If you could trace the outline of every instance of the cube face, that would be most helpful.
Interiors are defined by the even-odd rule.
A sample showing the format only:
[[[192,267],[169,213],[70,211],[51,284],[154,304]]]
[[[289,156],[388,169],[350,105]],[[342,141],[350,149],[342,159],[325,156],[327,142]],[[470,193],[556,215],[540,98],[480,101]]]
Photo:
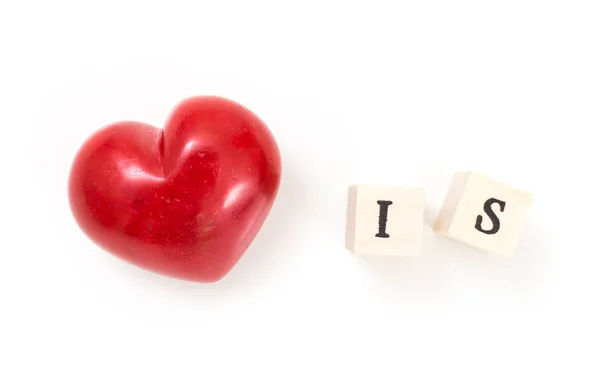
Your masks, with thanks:
[[[529,194],[488,177],[474,172],[461,172],[456,174],[448,193],[439,216],[434,226],[434,230],[446,235],[451,238],[481,250],[508,257],[512,256],[519,238],[527,212],[533,201],[533,197]]]
[[[418,188],[369,185],[357,185],[349,187],[348,206],[348,214],[346,247],[354,252],[366,254],[381,255],[411,256],[418,255],[422,249],[423,222],[425,199],[424,189]]]

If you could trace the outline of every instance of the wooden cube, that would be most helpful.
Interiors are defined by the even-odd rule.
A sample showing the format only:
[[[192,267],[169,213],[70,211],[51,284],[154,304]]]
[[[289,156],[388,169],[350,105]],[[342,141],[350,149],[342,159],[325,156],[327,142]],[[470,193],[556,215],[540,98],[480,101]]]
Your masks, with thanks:
[[[349,250],[359,253],[378,255],[411,256],[420,254],[422,244],[425,197],[424,189],[418,188],[366,185],[349,186],[346,246]]]
[[[434,225],[434,231],[471,246],[484,251],[508,257],[513,255],[519,238],[527,211],[533,202],[533,198],[530,194],[478,173],[466,171],[457,173],[454,177],[438,217]]]

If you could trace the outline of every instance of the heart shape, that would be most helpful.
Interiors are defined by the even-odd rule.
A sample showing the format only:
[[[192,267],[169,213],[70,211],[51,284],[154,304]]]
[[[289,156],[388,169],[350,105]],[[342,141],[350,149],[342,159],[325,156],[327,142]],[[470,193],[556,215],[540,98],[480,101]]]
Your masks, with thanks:
[[[143,123],[121,122],[105,127],[90,137],[79,150],[72,165],[68,184],[70,206],[76,221],[86,235],[101,248],[124,260],[143,268],[167,276],[195,282],[216,282],[233,268],[258,233],[272,206],[278,192],[281,175],[281,163],[278,145],[267,127],[252,111],[226,98],[208,96],[185,99],[173,110],[163,130]]]

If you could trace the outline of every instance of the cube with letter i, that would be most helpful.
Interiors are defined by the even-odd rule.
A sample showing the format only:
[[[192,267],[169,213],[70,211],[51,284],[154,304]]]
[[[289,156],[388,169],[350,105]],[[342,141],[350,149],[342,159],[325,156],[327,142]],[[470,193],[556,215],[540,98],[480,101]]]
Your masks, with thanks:
[[[413,256],[420,254],[422,246],[424,209],[425,205],[425,194],[423,188],[367,185],[349,186],[348,197],[348,210],[346,240],[346,246],[349,250],[359,253],[378,255]]]
[[[532,195],[481,174],[469,171],[456,173],[449,189],[438,217],[434,225],[434,230],[453,239],[484,251],[508,257],[513,256],[528,210],[534,201]]]

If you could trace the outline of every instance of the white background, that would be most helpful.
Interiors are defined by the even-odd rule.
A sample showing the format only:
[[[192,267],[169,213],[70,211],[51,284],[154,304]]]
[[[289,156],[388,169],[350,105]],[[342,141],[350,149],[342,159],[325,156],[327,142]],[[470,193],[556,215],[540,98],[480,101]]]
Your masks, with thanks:
[[[0,124],[2,131],[0,282],[0,374],[317,374],[440,374],[450,372],[465,374],[599,373],[598,359],[600,262],[598,239],[598,127],[600,123],[600,4],[596,1],[509,0],[499,1],[200,1],[0,1]],[[174,105],[185,97],[205,94],[226,96],[248,106],[268,124],[278,141],[283,157],[283,177],[279,197],[259,236],[232,272],[218,284],[192,284],[158,276],[121,262],[93,245],[76,226],[69,210],[65,182],[76,150],[93,131],[116,120],[138,120],[161,126]],[[433,234],[431,227],[454,171],[471,168],[533,193],[535,200],[514,258],[509,260],[488,255]],[[355,183],[379,183],[424,186],[428,192],[423,256],[413,259],[358,257],[344,249],[347,185]]]

